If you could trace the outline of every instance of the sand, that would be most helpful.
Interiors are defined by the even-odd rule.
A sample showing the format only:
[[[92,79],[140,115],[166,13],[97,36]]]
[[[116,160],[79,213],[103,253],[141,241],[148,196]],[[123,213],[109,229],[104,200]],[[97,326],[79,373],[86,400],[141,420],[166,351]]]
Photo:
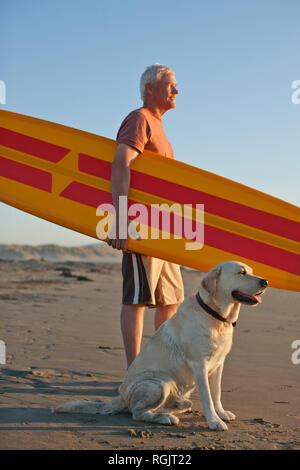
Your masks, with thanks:
[[[228,432],[210,431],[201,410],[201,404],[197,391],[192,394],[193,411],[183,415],[178,426],[167,427],[162,425],[134,421],[129,413],[110,416],[69,414],[53,414],[50,408],[69,400],[85,398],[107,400],[117,395],[117,389],[124,377],[126,365],[119,323],[121,288],[120,258],[116,255],[110,259],[101,257],[95,262],[39,259],[40,254],[33,259],[1,259],[0,264],[0,339],[6,344],[6,364],[0,365],[0,449],[69,450],[136,450],[151,449],[162,450],[229,449],[300,449],[300,366],[292,362],[292,341],[300,339],[299,322],[300,293],[290,292],[269,288],[263,297],[263,303],[257,308],[243,306],[234,334],[233,348],[225,363],[222,388],[224,407],[237,415],[236,421],[230,423]],[[201,278],[200,272],[182,269],[186,296],[195,292]],[[143,343],[153,335],[153,309],[146,311]]]

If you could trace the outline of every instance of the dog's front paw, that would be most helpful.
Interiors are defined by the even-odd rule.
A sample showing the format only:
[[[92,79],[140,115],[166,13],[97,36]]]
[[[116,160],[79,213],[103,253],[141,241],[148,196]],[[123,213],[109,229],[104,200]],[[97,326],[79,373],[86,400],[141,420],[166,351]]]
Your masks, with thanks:
[[[223,410],[217,412],[219,417],[223,420],[226,421],[232,421],[236,419],[236,417],[232,412]]]
[[[228,428],[225,422],[221,419],[217,417],[215,418],[214,418],[209,421],[208,420],[208,425],[211,430],[221,431],[225,431],[229,429]]]
[[[179,419],[175,416],[171,414],[162,414],[159,419],[159,421],[161,424],[170,425],[176,425],[179,423]]]

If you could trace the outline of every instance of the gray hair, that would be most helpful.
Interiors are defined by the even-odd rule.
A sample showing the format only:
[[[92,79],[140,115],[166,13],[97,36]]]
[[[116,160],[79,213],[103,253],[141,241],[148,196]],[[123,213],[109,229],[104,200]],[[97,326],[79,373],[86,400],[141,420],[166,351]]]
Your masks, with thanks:
[[[158,63],[155,63],[155,64],[148,67],[146,69],[143,73],[140,80],[140,90],[141,98],[144,102],[145,94],[145,87],[147,83],[155,84],[157,82],[161,79],[164,74],[172,73],[173,71],[169,67],[162,65]]]

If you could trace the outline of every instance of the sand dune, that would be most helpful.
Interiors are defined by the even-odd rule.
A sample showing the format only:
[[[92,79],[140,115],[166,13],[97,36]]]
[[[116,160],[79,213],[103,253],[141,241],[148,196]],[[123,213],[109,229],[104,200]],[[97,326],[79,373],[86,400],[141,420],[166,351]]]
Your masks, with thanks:
[[[52,261],[83,261],[96,262],[103,261],[120,262],[120,252],[113,250],[104,243],[91,244],[91,245],[76,247],[67,247],[51,244],[35,246],[11,244],[0,244],[0,259],[5,260],[28,260],[33,259],[40,260],[40,259]]]

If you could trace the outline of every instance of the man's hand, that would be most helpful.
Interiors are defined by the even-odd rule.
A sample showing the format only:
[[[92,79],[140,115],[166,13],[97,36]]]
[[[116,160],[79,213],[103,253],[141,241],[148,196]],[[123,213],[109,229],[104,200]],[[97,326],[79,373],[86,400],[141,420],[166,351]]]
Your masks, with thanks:
[[[108,245],[112,247],[113,248],[124,251],[124,252],[128,251],[126,249],[127,243],[127,239],[116,239],[118,238],[112,239],[108,238],[107,241]]]
[[[124,251],[129,252],[129,250],[127,250],[127,246],[128,236],[133,239],[138,240],[142,239],[134,224],[127,218],[127,225],[126,233],[127,237],[125,238],[120,238],[120,236],[118,236],[119,232],[119,228],[116,223],[116,220],[114,220],[113,224],[108,237],[107,241],[108,245],[112,247],[113,248],[120,249]]]
[[[128,229],[129,221],[127,221],[127,227],[126,234],[127,234],[126,238],[120,238],[119,233],[119,224],[117,223],[118,217],[117,216],[115,220],[114,221],[107,240],[108,245],[115,249],[126,251],[128,236]]]

